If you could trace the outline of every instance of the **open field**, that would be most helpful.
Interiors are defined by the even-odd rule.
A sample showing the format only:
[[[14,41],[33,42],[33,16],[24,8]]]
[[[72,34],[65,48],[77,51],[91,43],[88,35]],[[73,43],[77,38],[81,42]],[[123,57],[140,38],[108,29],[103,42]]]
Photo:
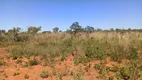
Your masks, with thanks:
[[[142,33],[137,31],[132,31],[120,32],[112,31],[108,32],[104,31],[97,31],[95,32],[88,33],[84,32],[81,32],[74,35],[69,33],[64,32],[52,33],[38,33],[34,35],[30,34],[22,33],[18,33],[18,34],[15,41],[14,42],[15,38],[7,39],[11,37],[4,37],[0,39],[4,39],[0,42],[1,45],[0,52],[0,79],[3,80],[58,80],[141,80],[142,78],[142,51],[141,53],[142,47]]]
[[[142,0],[0,0],[0,80],[142,80]]]

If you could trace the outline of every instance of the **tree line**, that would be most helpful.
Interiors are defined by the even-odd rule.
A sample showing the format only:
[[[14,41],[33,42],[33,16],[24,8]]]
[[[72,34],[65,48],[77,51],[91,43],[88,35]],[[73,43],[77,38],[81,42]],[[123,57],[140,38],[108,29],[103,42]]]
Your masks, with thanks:
[[[35,35],[36,34],[40,31],[41,31],[41,26],[37,27],[31,26],[26,30],[28,31],[22,31],[22,29],[18,27],[16,28],[14,27],[13,29],[9,29],[7,32],[4,30],[0,30],[0,41],[27,41],[30,37]],[[73,23],[72,23],[70,27],[65,31],[61,31],[58,27],[54,27],[53,30],[54,31],[43,31],[40,33],[53,33],[64,32],[69,33],[75,35],[80,32],[90,33],[99,31],[108,32],[115,32],[113,31],[117,32],[121,32],[121,33],[133,31],[136,32],[142,32],[142,29],[130,29],[132,28],[124,29],[120,29],[116,28],[116,29],[111,28],[108,30],[104,30],[99,28],[97,29],[93,28],[95,27],[89,26],[83,27],[78,23],[80,22],[75,22]]]

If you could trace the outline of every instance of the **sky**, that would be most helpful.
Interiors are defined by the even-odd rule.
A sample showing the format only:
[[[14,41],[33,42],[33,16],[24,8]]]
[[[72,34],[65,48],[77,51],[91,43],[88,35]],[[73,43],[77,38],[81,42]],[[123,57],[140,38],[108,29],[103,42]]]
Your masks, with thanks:
[[[25,30],[30,26],[34,26],[39,27],[37,26],[42,26],[42,31],[52,30],[55,27],[59,27],[59,29],[64,31],[65,30],[69,28],[72,23],[77,21],[80,25],[84,27],[88,26],[92,26],[95,28],[107,29],[114,28],[142,28],[142,0],[0,0],[0,29],[4,29],[6,30],[11,29],[14,27],[20,27]]]

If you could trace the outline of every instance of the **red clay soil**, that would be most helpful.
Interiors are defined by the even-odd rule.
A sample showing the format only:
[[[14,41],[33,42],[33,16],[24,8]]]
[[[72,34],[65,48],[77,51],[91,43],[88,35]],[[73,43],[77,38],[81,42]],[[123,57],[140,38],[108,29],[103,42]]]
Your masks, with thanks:
[[[71,75],[71,72],[75,72],[76,73],[81,69],[84,74],[83,76],[83,80],[101,80],[97,78],[99,75],[97,71],[93,68],[94,64],[95,63],[99,63],[96,61],[90,62],[91,66],[87,71],[85,70],[86,66],[87,65],[80,64],[76,66],[75,64],[74,66],[73,56],[71,55],[68,56],[65,61],[60,61],[60,60],[56,62],[56,65],[55,63],[54,68],[57,73],[57,75],[56,76],[52,75],[52,72],[53,68],[49,66],[43,66],[42,64],[34,65],[36,66],[27,67],[23,67],[19,64],[16,64],[15,61],[17,60],[7,59],[6,56],[9,55],[6,51],[3,50],[5,49],[0,49],[0,56],[4,58],[5,59],[1,60],[7,63],[5,65],[1,65],[0,68],[0,80],[28,80],[60,80],[58,74],[62,74],[62,76],[63,80],[73,80],[73,75]],[[44,71],[42,70],[47,70],[49,74],[48,78],[41,78],[40,75],[41,71]],[[24,78],[25,73],[26,74],[29,75],[29,78],[27,79]],[[21,74],[14,76],[12,75],[16,72],[18,72]],[[22,58],[23,63],[27,61],[27,59],[26,58]],[[39,60],[38,57],[37,59]],[[42,62],[41,60],[40,62]]]

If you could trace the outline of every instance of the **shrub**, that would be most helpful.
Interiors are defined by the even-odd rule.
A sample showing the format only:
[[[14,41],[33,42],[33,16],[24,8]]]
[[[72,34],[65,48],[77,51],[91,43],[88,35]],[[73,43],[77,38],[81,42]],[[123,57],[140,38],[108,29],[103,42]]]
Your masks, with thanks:
[[[105,44],[103,42],[93,39],[88,39],[84,44],[83,48],[84,47],[85,54],[86,52],[86,57],[91,58],[93,58],[100,59],[100,60],[105,58],[106,56],[107,55],[105,50],[104,47]]]
[[[25,79],[28,79],[29,77],[26,73],[24,76]]]
[[[6,79],[8,77],[6,73],[3,74],[3,75]]]
[[[20,75],[20,73],[19,72],[15,72],[13,75],[13,76]]]
[[[17,59],[16,64],[22,63],[22,60],[18,60]]]
[[[3,60],[3,58],[4,57],[0,56],[0,60]]]
[[[6,59],[10,59],[11,56],[6,55]]]
[[[124,80],[138,80],[142,78],[142,73],[141,75],[142,71],[141,73],[142,67],[141,69],[142,65],[141,60],[136,60],[138,61],[133,61],[125,64],[124,66],[119,68],[115,66],[113,66],[115,67],[110,70],[115,72],[115,74],[111,76],[110,75],[110,80],[111,80],[111,77],[121,80],[123,79]]]
[[[76,64],[82,63],[86,63],[90,61],[90,58],[89,58],[85,56],[80,56],[78,57],[74,57],[74,59],[73,59],[75,64],[78,65]]]
[[[37,59],[35,58],[31,60],[29,60],[28,64],[31,66],[37,65],[38,63]]]
[[[62,75],[60,74],[58,75],[59,79],[59,80],[63,80],[62,77]]]
[[[58,74],[57,73],[55,69],[54,70],[53,68],[52,73],[54,76]]]
[[[48,71],[44,71],[46,70],[42,71],[40,74],[40,77],[45,78],[47,78],[49,76]]]
[[[95,69],[99,70],[103,67],[99,64],[95,64],[94,67]]]
[[[119,67],[116,65],[115,65],[109,69],[111,70],[109,71],[115,72],[119,71]]]
[[[138,49],[136,48],[130,48],[130,54],[128,58],[134,60],[135,60],[139,58],[138,55]]]
[[[79,73],[74,73],[73,71],[72,75],[73,73],[73,80],[83,80],[83,75],[82,71],[77,72]]]
[[[91,66],[91,64],[89,64],[85,67],[85,71],[88,72],[88,71]]]
[[[1,61],[0,62],[0,66],[7,64],[5,63],[7,62]]]

